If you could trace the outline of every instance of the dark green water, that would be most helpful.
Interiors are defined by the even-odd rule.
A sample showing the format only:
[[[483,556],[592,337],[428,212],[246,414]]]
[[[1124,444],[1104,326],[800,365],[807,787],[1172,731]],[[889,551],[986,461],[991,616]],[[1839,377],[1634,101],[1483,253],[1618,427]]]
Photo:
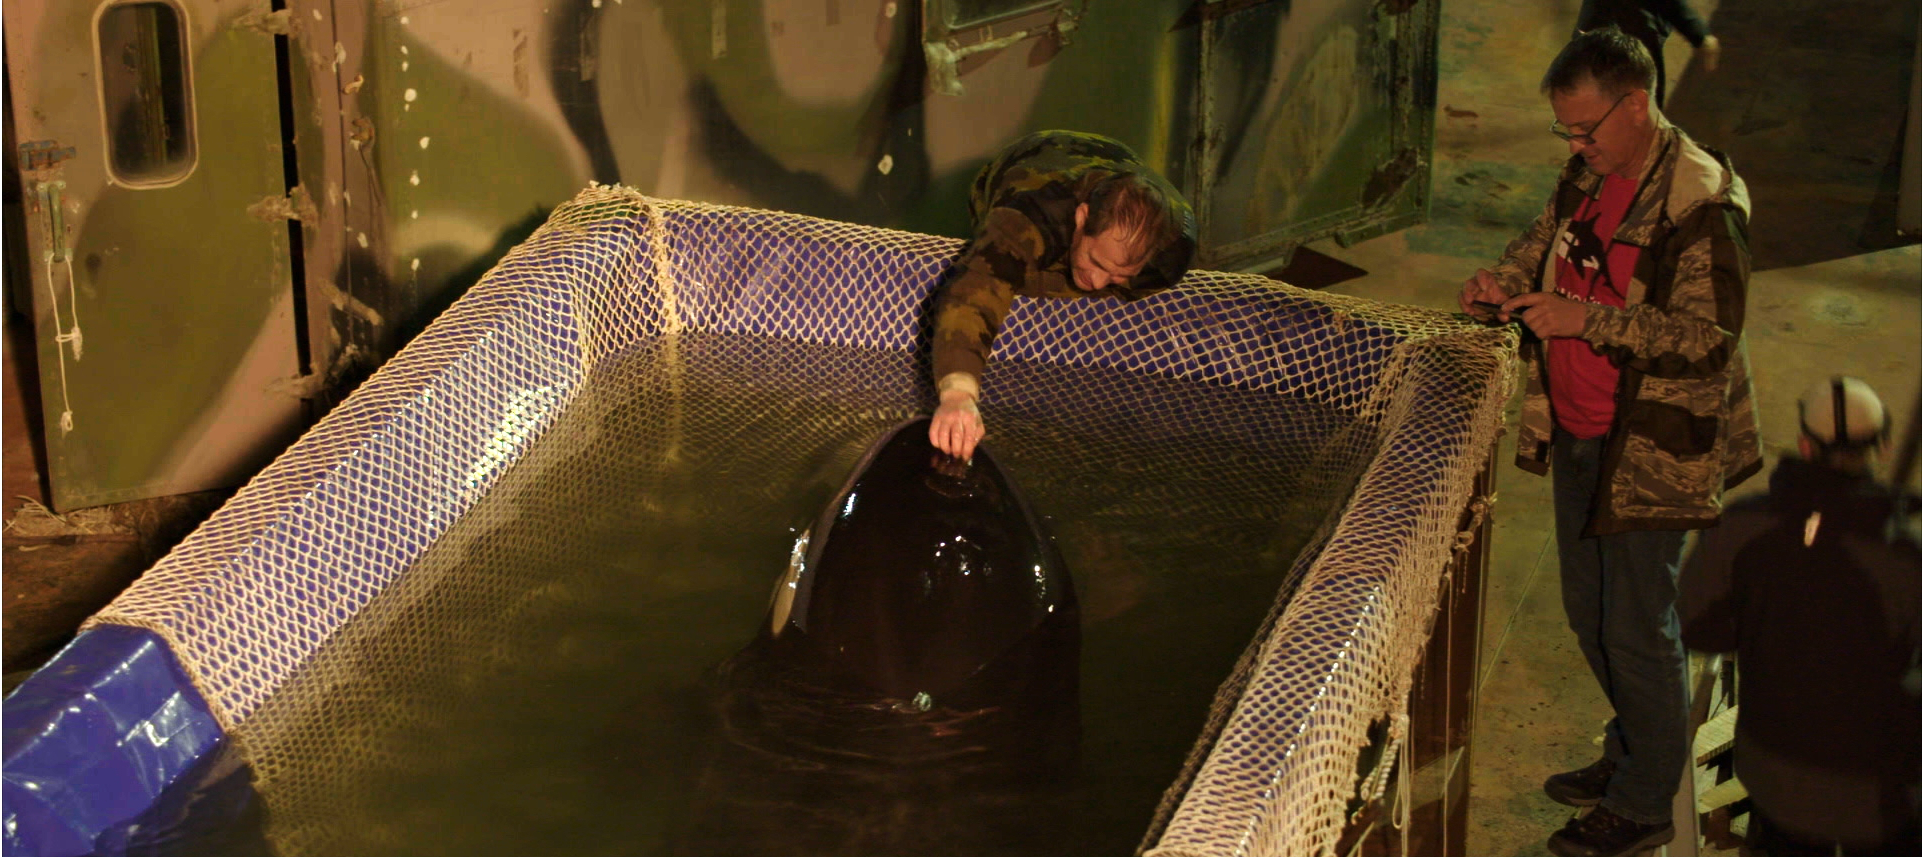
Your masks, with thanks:
[[[589,378],[582,395],[475,507],[261,708],[239,735],[263,802],[257,833],[277,855],[1131,854],[1202,725],[1215,690],[1273,602],[1299,549],[1346,493],[1370,446],[1341,414],[1283,397],[1107,371],[999,362],[989,374],[988,445],[1052,528],[1081,595],[1081,764],[1062,791],[940,797],[907,778],[853,800],[813,781],[799,790],[722,776],[713,669],[754,637],[796,537],[875,437],[926,408],[924,370],[907,355],[711,334],[647,348]],[[716,812],[752,815],[715,836]],[[781,836],[788,824],[808,826],[808,835]]]

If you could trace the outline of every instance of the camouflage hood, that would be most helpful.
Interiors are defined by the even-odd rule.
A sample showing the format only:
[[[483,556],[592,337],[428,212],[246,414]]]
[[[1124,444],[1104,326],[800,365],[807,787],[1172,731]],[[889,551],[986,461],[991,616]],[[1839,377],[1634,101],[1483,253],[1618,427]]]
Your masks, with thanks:
[[[983,229],[986,213],[999,206],[1020,212],[1035,228],[1042,250],[1034,259],[1043,268],[1065,267],[1073,236],[1075,207],[1086,201],[1091,188],[1100,178],[1119,173],[1133,173],[1160,187],[1177,208],[1169,213],[1180,233],[1174,243],[1158,252],[1130,283],[1107,290],[1129,301],[1173,286],[1185,275],[1195,248],[1196,224],[1191,207],[1166,179],[1144,165],[1131,149],[1118,141],[1095,134],[1065,131],[1045,131],[1030,134],[1009,145],[978,174],[970,193],[970,217],[977,231]]]

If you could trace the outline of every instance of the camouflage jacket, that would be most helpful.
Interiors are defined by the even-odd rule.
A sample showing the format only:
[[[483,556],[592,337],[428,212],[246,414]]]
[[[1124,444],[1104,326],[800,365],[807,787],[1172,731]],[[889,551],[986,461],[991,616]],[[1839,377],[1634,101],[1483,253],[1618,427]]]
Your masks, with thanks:
[[[1180,194],[1120,142],[1093,134],[1045,130],[1022,138],[1006,148],[975,177],[969,207],[975,235],[950,270],[948,282],[934,310],[933,376],[944,384],[952,373],[967,373],[965,384],[977,387],[995,337],[1015,295],[1052,298],[1115,297],[1131,301],[1171,287],[1185,274],[1195,246],[1195,218]],[[1181,238],[1157,254],[1126,284],[1087,293],[1073,284],[1069,253],[1075,229],[1074,213],[1100,178],[1120,172],[1135,172],[1160,185],[1179,206],[1172,215],[1181,226]]]
[[[1713,526],[1719,519],[1722,493],[1760,470],[1761,453],[1743,332],[1750,259],[1747,241],[1748,203],[1745,186],[1723,155],[1698,144],[1666,122],[1657,133],[1654,152],[1630,208],[1613,238],[1641,247],[1624,308],[1588,304],[1582,337],[1620,368],[1613,425],[1606,436],[1597,497],[1587,529],[1589,536],[1647,529],[1692,529]],[[1598,195],[1603,178],[1587,170],[1578,155],[1564,166],[1555,194],[1529,230],[1510,244],[1492,272],[1508,294],[1553,288],[1552,242],[1564,232],[1581,199]],[[1517,465],[1535,473],[1546,473],[1554,428],[1542,344],[1533,340],[1523,349],[1529,372],[1517,448]]]

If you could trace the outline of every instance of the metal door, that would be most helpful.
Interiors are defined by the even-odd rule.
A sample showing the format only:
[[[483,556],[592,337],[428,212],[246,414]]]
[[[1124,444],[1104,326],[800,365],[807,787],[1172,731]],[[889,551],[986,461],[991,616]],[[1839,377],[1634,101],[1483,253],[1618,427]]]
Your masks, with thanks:
[[[5,33],[28,243],[6,252],[28,254],[51,487],[55,508],[64,509],[230,486],[242,481],[291,440],[302,423],[289,227],[275,46],[267,0],[14,0],[4,6]]]
[[[1187,183],[1200,223],[1204,268],[1259,270],[1284,266],[1295,246],[1331,235],[1346,243],[1419,223],[1426,217],[1432,147],[1439,0],[1206,0],[1194,6],[1200,32],[1198,127]]]

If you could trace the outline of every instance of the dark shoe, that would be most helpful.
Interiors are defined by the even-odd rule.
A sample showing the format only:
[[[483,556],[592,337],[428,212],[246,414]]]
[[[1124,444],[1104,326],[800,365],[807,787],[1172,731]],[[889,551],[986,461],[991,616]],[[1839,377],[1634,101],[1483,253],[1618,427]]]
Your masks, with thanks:
[[[1626,857],[1666,844],[1674,839],[1675,832],[1672,822],[1651,825],[1638,823],[1620,816],[1605,808],[1598,807],[1580,818],[1572,821],[1548,839],[1548,850],[1559,857]]]
[[[1605,757],[1584,768],[1554,775],[1546,780],[1543,787],[1546,794],[1557,802],[1568,806],[1585,807],[1597,805],[1602,801],[1606,793],[1606,786],[1616,768],[1616,764]]]

